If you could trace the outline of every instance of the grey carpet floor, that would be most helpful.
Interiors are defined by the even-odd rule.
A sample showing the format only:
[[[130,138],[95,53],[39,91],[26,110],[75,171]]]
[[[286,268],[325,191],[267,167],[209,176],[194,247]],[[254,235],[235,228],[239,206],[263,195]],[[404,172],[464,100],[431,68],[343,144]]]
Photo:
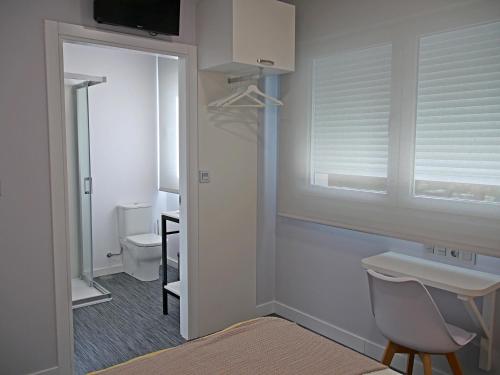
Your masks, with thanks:
[[[95,278],[97,282],[112,293],[112,301],[73,310],[73,315],[75,354],[75,374],[80,375],[92,371],[102,369],[148,353],[182,344],[184,340],[179,334],[179,300],[173,297],[169,297],[169,315],[165,317],[162,313],[161,281],[141,282],[124,273]],[[177,281],[177,272],[174,268],[168,267],[169,281]]]

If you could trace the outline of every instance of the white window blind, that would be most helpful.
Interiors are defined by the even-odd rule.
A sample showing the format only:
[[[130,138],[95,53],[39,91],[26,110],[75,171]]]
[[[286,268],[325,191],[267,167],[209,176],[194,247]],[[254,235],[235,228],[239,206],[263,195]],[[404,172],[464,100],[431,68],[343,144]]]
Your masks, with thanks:
[[[415,195],[486,202],[500,202],[500,23],[493,23],[424,37],[420,39],[416,133],[415,174]]]
[[[158,85],[158,110],[159,132],[159,187],[161,191],[179,194],[179,103],[178,98],[179,94],[178,81],[179,83],[178,63],[177,59],[158,57],[157,63]]]
[[[387,188],[387,173],[389,141],[389,124],[391,100],[391,69],[392,49],[391,45],[384,45],[314,60],[312,132],[311,160],[312,164],[312,182],[317,185],[385,192]]]

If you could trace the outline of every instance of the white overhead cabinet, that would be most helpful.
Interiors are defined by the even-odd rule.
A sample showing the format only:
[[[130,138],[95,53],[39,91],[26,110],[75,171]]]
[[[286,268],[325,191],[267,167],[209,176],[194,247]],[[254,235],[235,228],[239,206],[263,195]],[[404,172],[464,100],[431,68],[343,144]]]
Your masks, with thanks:
[[[201,0],[198,6],[197,24],[199,49],[199,69],[229,73],[247,73],[263,68],[265,73],[272,74],[281,74],[295,71],[295,6],[276,0]]]

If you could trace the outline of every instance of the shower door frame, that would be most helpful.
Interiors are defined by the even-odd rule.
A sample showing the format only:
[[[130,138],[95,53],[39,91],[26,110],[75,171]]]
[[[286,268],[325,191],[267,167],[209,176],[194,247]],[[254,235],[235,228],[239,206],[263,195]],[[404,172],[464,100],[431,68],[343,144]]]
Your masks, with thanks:
[[[56,323],[57,337],[57,373],[68,374],[73,373],[73,333],[69,244],[68,206],[67,197],[68,187],[67,172],[64,88],[63,43],[75,43],[107,46],[154,54],[179,56],[180,79],[179,92],[182,99],[179,114],[179,137],[180,189],[183,200],[181,207],[181,217],[187,218],[181,221],[181,230],[184,234],[180,247],[181,256],[187,260],[181,264],[181,274],[187,275],[182,287],[181,312],[181,335],[187,339],[192,339],[198,337],[198,196],[198,156],[197,91],[198,87],[197,52],[196,46],[170,42],[163,40],[95,29],[82,26],[45,20],[45,45],[48,109],[52,226]],[[161,291],[158,291],[158,300],[161,304]]]
[[[101,84],[106,83],[106,77],[99,77],[82,74],[64,72],[64,80],[70,79],[82,82],[71,86],[72,98],[75,104],[76,118],[76,145],[77,172],[78,198],[79,214],[74,213],[78,223],[79,263],[79,278],[85,282],[89,287],[96,290],[101,294],[88,297],[84,297],[79,299],[75,299],[72,292],[72,305],[73,309],[98,303],[111,301],[112,297],[110,292],[94,280],[93,263],[93,239],[92,216],[92,197],[93,193],[92,166],[90,154],[90,125],[89,102],[89,88]],[[68,142],[74,142],[73,138]]]
[[[76,128],[77,126],[76,137],[77,142],[78,178],[79,224],[79,240],[80,246],[79,250],[80,262],[80,277],[87,283],[89,287],[93,287],[93,264],[92,201],[92,169],[90,157],[90,135],[89,112],[89,82],[86,81],[72,89],[76,103]],[[78,96],[82,94],[82,89],[84,93],[84,99],[85,108],[81,108],[81,102]],[[81,121],[85,123],[85,134],[82,134],[82,125]],[[83,149],[83,138],[85,141],[85,152]],[[82,169],[87,169],[84,174]],[[88,181],[89,187],[85,186]],[[84,113],[84,118],[81,117]],[[85,153],[85,158],[82,157]]]

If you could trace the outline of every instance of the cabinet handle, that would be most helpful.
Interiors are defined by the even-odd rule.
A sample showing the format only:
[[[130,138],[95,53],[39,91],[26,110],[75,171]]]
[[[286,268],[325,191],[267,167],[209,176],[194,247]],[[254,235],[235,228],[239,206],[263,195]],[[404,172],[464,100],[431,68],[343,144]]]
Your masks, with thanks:
[[[265,59],[259,59],[258,58],[257,63],[268,66],[274,66],[275,62],[271,60]]]

